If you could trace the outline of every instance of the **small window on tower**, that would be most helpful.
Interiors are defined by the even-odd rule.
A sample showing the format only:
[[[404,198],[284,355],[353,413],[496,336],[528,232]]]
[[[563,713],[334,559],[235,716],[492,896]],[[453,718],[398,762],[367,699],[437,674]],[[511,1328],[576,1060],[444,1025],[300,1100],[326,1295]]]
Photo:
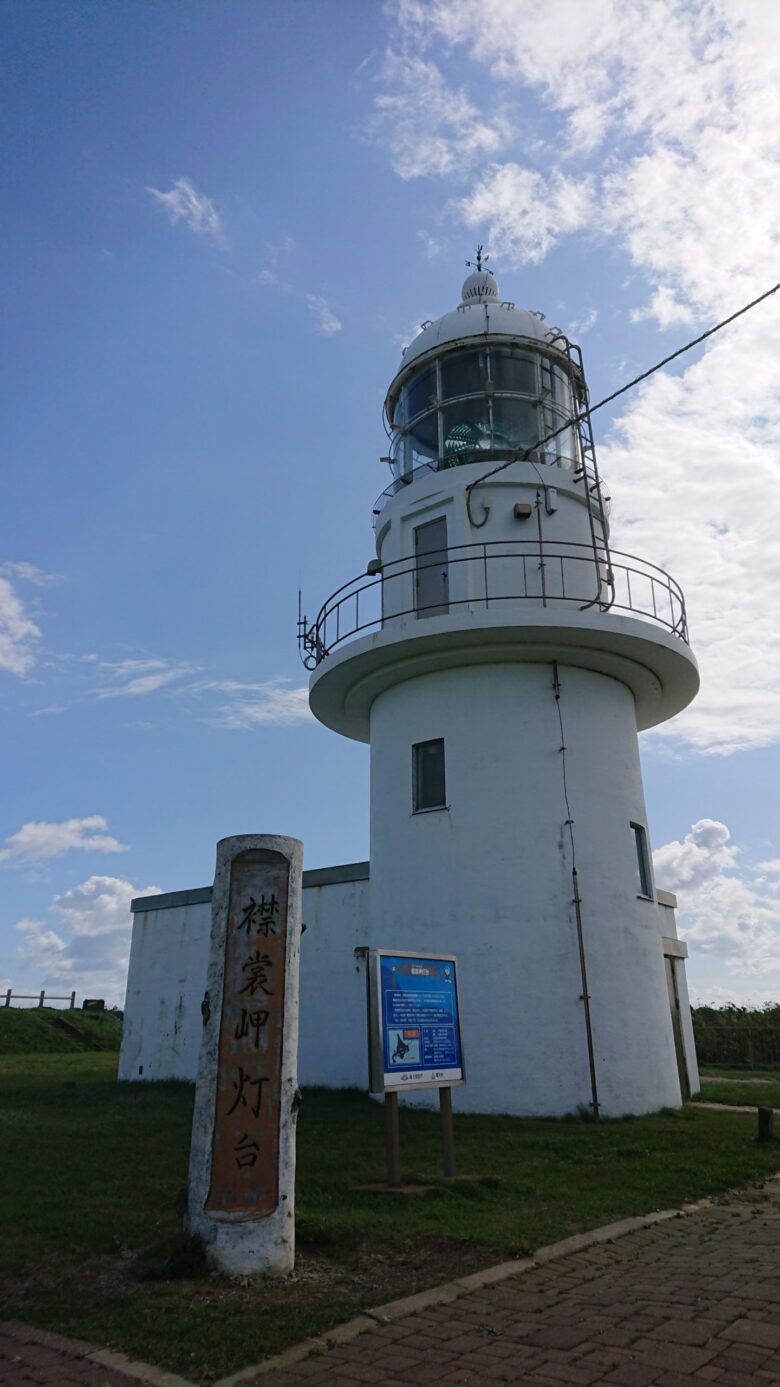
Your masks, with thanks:
[[[413,812],[418,812],[446,807],[444,748],[444,739],[437,739],[413,745]]]
[[[652,878],[646,831],[642,826],[632,822],[631,826],[634,836],[637,861],[637,878],[638,894],[646,897],[653,898]]]

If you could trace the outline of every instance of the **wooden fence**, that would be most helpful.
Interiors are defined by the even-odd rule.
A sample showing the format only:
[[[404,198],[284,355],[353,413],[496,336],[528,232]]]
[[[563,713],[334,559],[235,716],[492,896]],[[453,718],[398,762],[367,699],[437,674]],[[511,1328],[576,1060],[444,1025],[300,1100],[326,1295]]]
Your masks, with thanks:
[[[29,1000],[37,1002],[37,1006],[42,1008],[45,1004],[46,996],[45,990],[35,994],[21,994],[14,992],[10,988],[6,991],[5,998],[5,1007],[11,1007],[13,997],[19,1000]],[[71,1010],[75,1008],[76,996],[76,992],[74,991],[67,996],[49,994],[49,1001],[68,1001]]]

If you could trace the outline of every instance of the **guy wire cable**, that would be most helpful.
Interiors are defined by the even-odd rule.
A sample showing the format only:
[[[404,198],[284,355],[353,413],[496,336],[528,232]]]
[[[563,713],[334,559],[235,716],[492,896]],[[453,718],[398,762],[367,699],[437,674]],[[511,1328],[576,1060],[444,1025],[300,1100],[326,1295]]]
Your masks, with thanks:
[[[471,508],[471,494],[475,488],[515,462],[528,460],[529,455],[549,442],[568,429],[575,426],[609,403],[626,393],[676,359],[704,341],[776,293],[780,288],[779,282],[756,298],[667,356],[623,386],[580,413],[567,420],[565,424],[548,434],[526,449],[520,449],[510,458],[467,486],[465,494],[468,518],[474,527],[479,528],[487,522],[487,507],[481,520],[475,520]]]

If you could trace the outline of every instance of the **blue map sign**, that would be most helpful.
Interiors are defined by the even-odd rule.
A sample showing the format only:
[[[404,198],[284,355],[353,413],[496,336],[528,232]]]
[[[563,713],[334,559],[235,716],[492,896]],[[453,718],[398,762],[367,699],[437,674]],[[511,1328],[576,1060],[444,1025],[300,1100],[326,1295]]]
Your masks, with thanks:
[[[457,985],[457,962],[453,956],[403,955],[376,950],[372,955],[372,994],[375,1012],[372,1087],[374,1091],[415,1087],[442,1086],[464,1082]]]

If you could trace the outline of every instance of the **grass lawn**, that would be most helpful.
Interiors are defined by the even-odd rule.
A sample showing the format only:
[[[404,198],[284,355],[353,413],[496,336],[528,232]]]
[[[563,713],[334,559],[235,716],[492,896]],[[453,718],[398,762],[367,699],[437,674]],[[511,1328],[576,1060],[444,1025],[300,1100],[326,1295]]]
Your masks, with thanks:
[[[84,1011],[80,1009],[0,1007],[0,1054],[45,1053],[72,1053],[82,1051],[119,1050],[122,1032],[122,1023],[118,1016],[110,1011]]]
[[[738,1070],[703,1067],[701,1071],[702,1085],[700,1099],[708,1102],[780,1108],[780,1070]]]
[[[448,1185],[441,1179],[437,1114],[401,1110],[403,1179],[435,1183],[430,1194],[412,1198],[354,1192],[356,1185],[383,1178],[384,1124],[382,1108],[358,1091],[307,1090],[299,1120],[298,1263],[293,1279],[236,1282],[200,1272],[179,1235],[178,1198],[186,1179],[193,1089],[185,1084],[117,1084],[115,1054],[0,1055],[0,1134],[4,1168],[0,1191],[0,1292],[3,1314],[120,1349],[206,1382],[382,1302],[623,1216],[668,1207],[768,1175],[780,1166],[780,1145],[756,1146],[752,1116],[698,1109],[602,1124],[456,1116],[456,1143],[460,1171],[479,1174],[481,1182]]]

